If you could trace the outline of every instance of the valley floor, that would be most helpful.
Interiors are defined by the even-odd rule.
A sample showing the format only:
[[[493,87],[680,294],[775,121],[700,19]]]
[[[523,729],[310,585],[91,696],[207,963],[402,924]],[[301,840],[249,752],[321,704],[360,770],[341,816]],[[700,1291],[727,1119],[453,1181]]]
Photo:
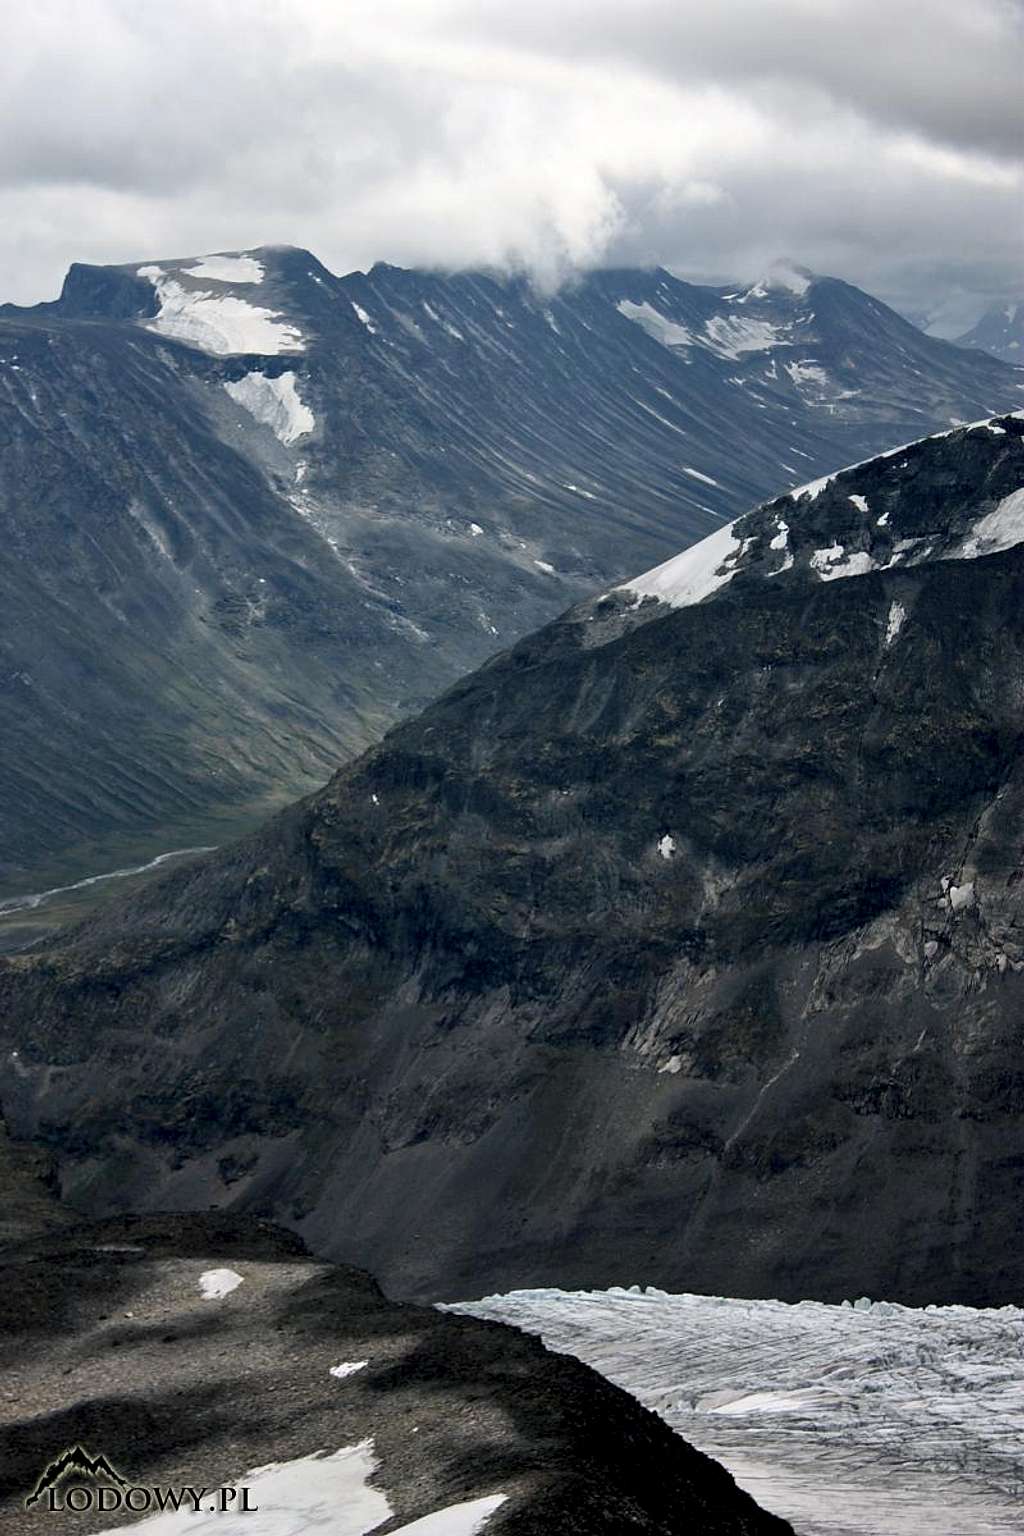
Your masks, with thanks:
[[[989,1310],[955,1307],[916,1309],[864,1300],[851,1306],[734,1300],[631,1288],[603,1292],[521,1291],[456,1306],[453,1310],[507,1322],[542,1336],[550,1348],[579,1357],[662,1415],[688,1441],[720,1461],[763,1507],[791,1521],[800,1536],[999,1536],[1024,1528],[1024,1310],[1012,1307]]]

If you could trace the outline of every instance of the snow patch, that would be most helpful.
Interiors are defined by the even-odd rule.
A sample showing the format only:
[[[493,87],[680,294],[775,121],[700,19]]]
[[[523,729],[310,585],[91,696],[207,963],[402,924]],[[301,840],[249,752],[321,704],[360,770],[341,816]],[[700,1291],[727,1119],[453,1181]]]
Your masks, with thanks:
[[[895,600],[891,604],[888,614],[885,641],[886,648],[892,645],[898,636],[907,616],[903,604]]]
[[[851,494],[848,499],[859,511],[865,514],[869,511],[868,502],[864,496],[857,494]]]
[[[201,1295],[204,1299],[220,1299],[232,1292],[243,1283],[243,1276],[228,1268],[218,1268],[203,1272],[199,1278],[199,1287]]]
[[[329,1373],[333,1378],[344,1379],[355,1374],[365,1368],[368,1364],[367,1359],[356,1362],[344,1362],[329,1368]],[[375,803],[377,797],[373,796]]]
[[[378,334],[378,329],[373,321],[367,311],[354,301],[350,301],[351,306],[357,317],[370,333],[374,335]]]
[[[313,431],[316,424],[314,415],[298,396],[296,375],[290,371],[271,378],[257,371],[248,373],[238,380],[225,382],[224,387],[227,393],[260,423],[269,426],[279,440],[286,445]]]
[[[972,908],[976,905],[976,895],[974,882],[968,882],[960,886],[950,885],[947,894],[950,907],[954,913]]]
[[[684,473],[699,481],[717,488],[721,488],[719,482],[707,475],[687,465],[681,465],[680,467]]]
[[[469,525],[470,534],[473,538],[478,537],[482,535],[484,531],[480,525],[472,521]]]
[[[810,362],[793,362],[785,365],[785,369],[796,388],[808,385],[821,389],[827,388],[830,382],[828,375],[824,368]]]
[[[1006,550],[1024,542],[1024,487],[1001,500],[995,509],[974,524],[968,538],[956,553],[956,558],[971,559]]]
[[[283,321],[278,312],[258,306],[232,295],[217,295],[210,291],[185,287],[156,265],[138,268],[137,275],[151,281],[161,305],[157,316],[142,322],[147,328],[215,355],[246,354],[276,355],[304,350],[304,339],[298,328]]]
[[[693,345],[696,339],[686,327],[671,321],[662,315],[647,302],[637,304],[628,300],[620,300],[616,305],[617,310],[627,319],[637,324],[656,340],[667,347]]]
[[[564,488],[587,499],[593,500],[597,499],[595,495],[589,491],[573,483],[565,483]]]
[[[715,316],[707,321],[704,328],[705,344],[720,357],[735,359],[748,352],[768,350],[776,346],[791,345],[790,340],[779,328],[767,321],[757,320],[741,316]]]
[[[549,563],[539,559],[534,559],[533,564],[546,573],[553,575],[555,574],[555,568]]]
[[[736,570],[736,558],[743,546],[733,533],[734,524],[730,523],[717,530],[700,542],[615,590],[634,593],[640,597],[652,596],[673,607],[687,606],[699,603],[730,581]]]
[[[665,834],[659,839],[657,847],[659,853],[664,860],[670,860],[676,850],[676,844],[674,838],[669,834]]]
[[[265,270],[260,262],[248,255],[214,255],[203,258],[197,263],[185,269],[189,277],[233,284],[259,284],[264,280]]]
[[[776,523],[777,532],[769,542],[769,548],[773,550],[783,550],[787,548],[789,531],[789,527],[783,518],[779,517]]]

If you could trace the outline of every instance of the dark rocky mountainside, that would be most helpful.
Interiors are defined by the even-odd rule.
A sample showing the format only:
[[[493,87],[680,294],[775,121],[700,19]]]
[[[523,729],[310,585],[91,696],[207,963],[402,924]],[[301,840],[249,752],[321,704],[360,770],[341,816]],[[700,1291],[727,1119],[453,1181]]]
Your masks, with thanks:
[[[0,1013],[9,1049],[0,1094],[12,1131],[55,1152],[65,1197],[88,1213],[215,1204],[277,1214],[322,1253],[366,1265],[403,1292],[442,1298],[530,1284],[646,1284],[735,1295],[996,1303],[1018,1299],[1024,1286],[1021,1007],[1024,1000],[1024,419],[1020,414],[916,443],[768,502],[656,572],[578,608],[495,659],[257,835],[167,877],[129,905],[114,903],[50,948],[0,963]]]
[[[4,1393],[0,1402],[0,1533],[89,1533],[136,1521],[139,1515],[61,1512],[69,1484],[58,1486],[55,1513],[43,1501],[25,1508],[41,1474],[75,1445],[106,1461],[134,1486],[249,1487],[251,1513],[231,1524],[256,1535],[322,1527],[326,1510],[344,1531],[402,1532],[431,1513],[482,1501],[487,1536],[625,1536],[793,1536],[789,1524],[761,1511],[717,1462],[697,1452],[633,1398],[568,1356],[549,1353],[536,1339],[507,1327],[389,1302],[365,1273],[314,1262],[291,1234],[249,1218],[183,1216],[114,1221],[28,1240],[0,1256]],[[301,1474],[283,1487],[272,1466],[302,1459]],[[449,1513],[446,1531],[480,1529]],[[179,1523],[188,1529],[188,1502]]]
[[[269,804],[303,792],[467,670],[585,595],[669,554],[772,490],[929,429],[1010,407],[1021,399],[1020,374],[995,361],[928,338],[873,299],[837,280],[786,272],[739,294],[688,285],[663,272],[600,272],[547,299],[521,281],[470,273],[448,277],[382,266],[338,280],[307,252],[287,248],[120,268],[72,267],[59,300],[30,309],[0,308],[0,692],[0,897],[19,895],[133,863],[184,845],[218,843]]]
[[[1024,367],[1024,300],[1006,305],[998,306],[988,310],[970,330],[957,339],[956,346],[978,349],[1018,367]]]

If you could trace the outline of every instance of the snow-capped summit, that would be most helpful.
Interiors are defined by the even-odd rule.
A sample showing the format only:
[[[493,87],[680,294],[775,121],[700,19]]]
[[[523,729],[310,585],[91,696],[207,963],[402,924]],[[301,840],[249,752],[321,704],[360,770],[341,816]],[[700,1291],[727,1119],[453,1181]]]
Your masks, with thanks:
[[[719,594],[739,576],[746,581],[782,577],[826,582],[937,561],[974,559],[1024,543],[1024,410],[937,433],[790,490],[617,589],[637,602],[651,597],[672,607],[690,606]]]

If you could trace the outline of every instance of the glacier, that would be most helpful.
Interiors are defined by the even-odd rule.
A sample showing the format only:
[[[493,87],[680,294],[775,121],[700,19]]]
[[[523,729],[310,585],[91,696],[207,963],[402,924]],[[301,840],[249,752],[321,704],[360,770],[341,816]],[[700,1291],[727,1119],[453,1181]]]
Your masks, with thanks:
[[[793,1304],[680,1294],[635,1286],[598,1291],[525,1290],[452,1306],[450,1310],[513,1324],[591,1365],[666,1419],[685,1439],[721,1462],[767,1510],[789,1519],[802,1536],[1001,1536],[1024,1527],[1024,1310],[1017,1307],[983,1310],[960,1306],[915,1308],[864,1299],[838,1306],[809,1301]]]

